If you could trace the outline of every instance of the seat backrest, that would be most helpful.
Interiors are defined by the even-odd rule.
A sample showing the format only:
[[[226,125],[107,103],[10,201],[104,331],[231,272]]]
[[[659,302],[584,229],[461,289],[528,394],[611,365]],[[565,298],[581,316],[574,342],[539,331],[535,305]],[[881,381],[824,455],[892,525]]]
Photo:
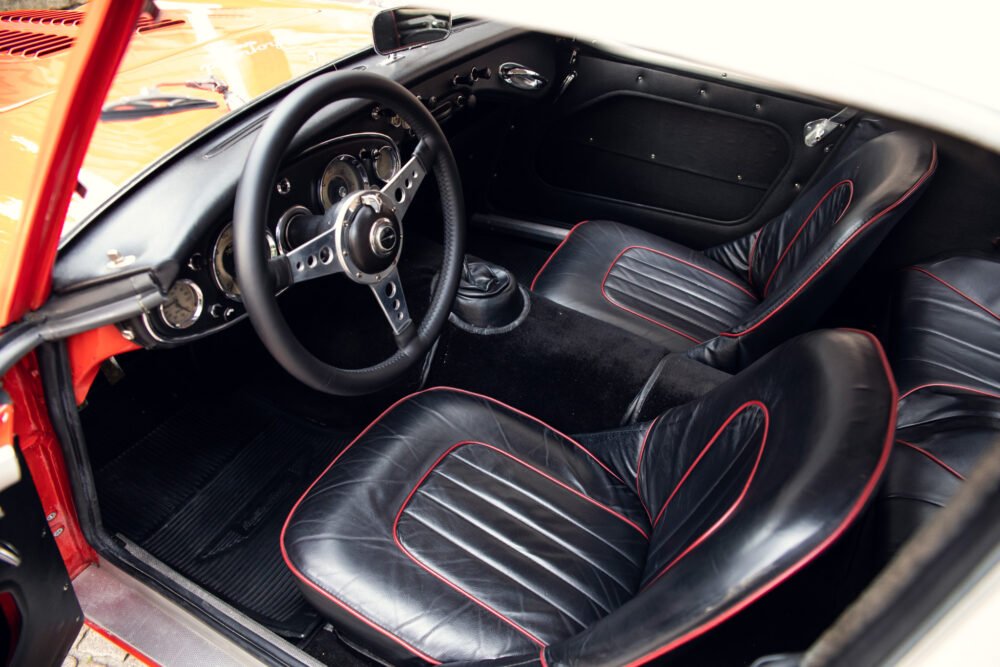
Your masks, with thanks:
[[[821,176],[781,215],[751,234],[706,251],[707,255],[746,279],[762,300],[742,322],[690,352],[693,358],[734,373],[782,341],[808,329],[826,309],[922,191],[937,166],[936,147],[931,140],[910,132],[891,132],[864,143]]]
[[[640,591],[632,599],[576,637],[552,645],[545,651],[548,663],[600,662],[601,656],[614,656],[617,664],[645,661],[671,650],[735,614],[817,557],[853,523],[871,496],[885,468],[894,431],[896,392],[884,354],[872,335],[853,331],[816,331],[790,341],[698,401],[668,411],[649,426],[636,459],[636,487],[653,525]]]

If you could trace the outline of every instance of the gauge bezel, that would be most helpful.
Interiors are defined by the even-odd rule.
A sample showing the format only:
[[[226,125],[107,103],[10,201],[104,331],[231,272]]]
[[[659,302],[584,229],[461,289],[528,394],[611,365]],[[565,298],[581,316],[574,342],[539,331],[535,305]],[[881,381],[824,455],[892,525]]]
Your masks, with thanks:
[[[229,245],[232,246],[233,242],[233,229],[231,221],[220,231],[213,244],[210,267],[210,270],[214,284],[224,296],[234,301],[242,303],[242,299],[240,294],[233,293],[224,288],[219,273],[217,260],[219,256],[221,242],[228,230],[229,234]],[[234,285],[238,288],[235,276],[231,276]]]
[[[346,194],[350,194],[360,190],[368,189],[370,181],[367,171],[359,158],[351,154],[345,153],[336,156],[326,163],[319,180],[317,184],[317,195],[321,206],[324,211],[330,208],[334,203],[329,200],[327,191],[329,184],[328,174],[331,168],[335,163],[342,162],[346,162],[355,172],[361,179],[361,187]]]
[[[394,144],[390,143],[378,147],[372,150],[373,157],[371,158],[372,169],[376,178],[383,183],[389,182],[399,171],[401,167],[401,158]],[[391,172],[389,176],[384,179],[378,172],[378,159],[383,153],[388,151],[391,155],[393,163]]]
[[[211,257],[210,270],[213,282],[218,290],[227,298],[236,302],[242,303],[242,299],[241,294],[233,293],[224,288],[220,276],[217,261],[219,254],[221,241],[228,231],[230,235],[229,245],[233,245],[232,230],[233,226],[231,221],[220,231],[213,245]],[[273,234],[269,231],[265,231],[265,239],[267,243],[269,254],[267,259],[271,259],[280,254],[280,248]],[[235,276],[230,276],[235,287],[240,288]]]
[[[171,287],[167,294],[168,296],[178,286],[183,284],[191,287],[196,296],[197,304],[195,309],[191,317],[183,322],[179,323],[172,322],[167,316],[164,310],[169,303],[169,301],[160,305],[158,310],[162,321],[165,325],[174,330],[186,330],[195,324],[200,318],[204,310],[205,298],[201,287],[191,279],[183,278],[177,280]]]
[[[276,226],[276,231],[277,247],[280,253],[286,254],[293,249],[287,241],[288,225],[297,217],[304,215],[312,215],[312,211],[306,207],[301,205],[297,205],[289,208],[280,217]]]

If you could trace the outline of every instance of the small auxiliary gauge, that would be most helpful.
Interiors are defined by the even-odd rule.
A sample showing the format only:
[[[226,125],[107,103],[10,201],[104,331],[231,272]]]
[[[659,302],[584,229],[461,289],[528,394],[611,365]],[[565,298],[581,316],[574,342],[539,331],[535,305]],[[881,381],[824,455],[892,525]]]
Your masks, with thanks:
[[[195,283],[188,279],[182,279],[175,282],[167,294],[167,301],[158,308],[164,322],[173,329],[186,329],[193,325],[199,318],[204,308],[204,298],[201,288]]]

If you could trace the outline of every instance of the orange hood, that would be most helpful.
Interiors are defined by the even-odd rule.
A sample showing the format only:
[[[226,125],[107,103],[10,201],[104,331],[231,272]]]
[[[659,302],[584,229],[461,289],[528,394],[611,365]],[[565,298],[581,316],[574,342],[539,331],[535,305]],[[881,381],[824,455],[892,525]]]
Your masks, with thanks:
[[[217,106],[131,120],[102,121],[98,125],[79,176],[83,194],[74,195],[66,221],[67,228],[80,220],[157,159],[236,107],[299,75],[369,46],[372,6],[330,2],[247,0],[238,4],[228,0],[209,2],[158,2],[162,11],[156,21],[142,19],[106,101],[106,105],[158,91],[163,94],[204,99]],[[68,51],[86,11],[0,11],[0,171],[0,241],[18,222],[54,94],[65,68]],[[229,87],[230,95],[182,85],[189,82],[203,85],[212,79]]]

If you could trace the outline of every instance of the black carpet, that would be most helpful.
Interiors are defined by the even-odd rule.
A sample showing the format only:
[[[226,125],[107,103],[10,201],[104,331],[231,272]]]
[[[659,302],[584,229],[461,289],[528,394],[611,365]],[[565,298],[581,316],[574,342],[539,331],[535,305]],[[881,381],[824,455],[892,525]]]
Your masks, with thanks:
[[[347,434],[280,411],[271,404],[242,390],[211,403],[199,400],[183,406],[144,437],[95,472],[103,515],[108,531],[124,535],[185,576],[283,636],[303,639],[319,624],[319,617],[305,602],[282,559],[278,545],[282,525],[296,499],[347,442]]]

